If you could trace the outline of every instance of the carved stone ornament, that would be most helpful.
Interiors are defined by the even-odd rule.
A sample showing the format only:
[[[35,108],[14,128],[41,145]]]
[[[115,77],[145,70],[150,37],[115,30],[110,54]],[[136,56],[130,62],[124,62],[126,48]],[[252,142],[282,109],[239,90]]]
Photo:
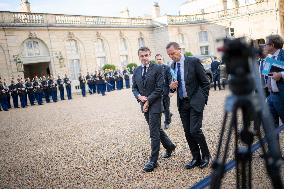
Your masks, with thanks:
[[[96,32],[96,36],[97,38],[101,38],[101,33],[100,32]]]
[[[37,36],[35,32],[29,32],[28,38],[32,39],[37,38]]]
[[[144,37],[142,32],[139,32],[139,37],[142,38]]]
[[[120,38],[124,38],[124,34],[121,30],[119,33]]]
[[[73,32],[68,32],[67,36],[68,36],[69,39],[73,39],[75,36]]]

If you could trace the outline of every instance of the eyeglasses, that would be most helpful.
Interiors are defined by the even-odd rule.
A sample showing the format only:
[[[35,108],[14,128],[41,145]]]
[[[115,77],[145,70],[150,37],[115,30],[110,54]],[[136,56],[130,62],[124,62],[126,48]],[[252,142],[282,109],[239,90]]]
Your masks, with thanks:
[[[159,60],[163,60],[161,59],[156,59]]]
[[[139,55],[140,58],[147,57],[151,56],[148,54],[144,54],[146,55]]]

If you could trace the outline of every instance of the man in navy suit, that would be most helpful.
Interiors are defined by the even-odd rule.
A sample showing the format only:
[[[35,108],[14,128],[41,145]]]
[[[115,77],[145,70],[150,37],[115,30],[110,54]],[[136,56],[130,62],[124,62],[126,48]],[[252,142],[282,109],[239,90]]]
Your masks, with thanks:
[[[161,142],[166,151],[163,157],[165,158],[169,158],[176,147],[172,142],[165,132],[161,128],[161,123],[162,101],[163,83],[164,83],[162,71],[163,71],[161,66],[157,64],[150,63],[150,59],[151,53],[149,48],[145,47],[141,47],[138,51],[138,55],[142,65],[138,66],[134,71],[133,77],[132,82],[133,80],[132,90],[133,94],[141,106],[141,109],[147,122],[149,126],[151,142],[151,154],[149,160],[145,165],[143,169],[146,172],[152,172],[157,165],[158,155],[159,157],[160,144]]]
[[[181,53],[181,49],[178,43],[172,42],[167,45],[166,49],[169,56],[173,61],[171,67],[177,74],[177,81],[171,82],[170,87],[173,90],[177,90],[177,101],[178,109],[184,130],[186,139],[188,143],[193,159],[188,163],[185,166],[186,169],[191,169],[197,166],[200,168],[204,168],[208,166],[211,156],[203,133],[201,127],[202,127],[203,113],[204,108],[207,103],[209,92],[210,87],[210,83],[207,77],[203,66],[198,58],[185,56]]]
[[[168,129],[171,122],[171,118],[173,114],[170,111],[170,98],[169,96],[170,90],[169,86],[172,80],[171,71],[170,72],[170,67],[164,64],[163,58],[161,54],[156,54],[155,59],[157,63],[158,64],[162,66],[163,70],[163,74],[164,82],[163,91],[162,100],[164,111],[165,120],[164,123],[164,129]]]

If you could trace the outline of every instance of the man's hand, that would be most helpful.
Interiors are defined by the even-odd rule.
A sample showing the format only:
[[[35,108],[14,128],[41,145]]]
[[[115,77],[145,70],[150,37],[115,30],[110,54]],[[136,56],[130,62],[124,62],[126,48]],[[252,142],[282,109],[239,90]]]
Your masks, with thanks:
[[[178,81],[174,81],[170,83],[172,84],[169,85],[170,89],[173,89],[171,90],[176,89],[178,88]]]
[[[139,96],[138,99],[143,103],[147,101],[147,97],[145,96]]]
[[[144,113],[148,111],[149,105],[149,101],[146,101],[143,106],[143,111]]]
[[[277,81],[278,81],[282,78],[282,74],[279,72],[273,72],[272,75],[273,73],[272,78]]]

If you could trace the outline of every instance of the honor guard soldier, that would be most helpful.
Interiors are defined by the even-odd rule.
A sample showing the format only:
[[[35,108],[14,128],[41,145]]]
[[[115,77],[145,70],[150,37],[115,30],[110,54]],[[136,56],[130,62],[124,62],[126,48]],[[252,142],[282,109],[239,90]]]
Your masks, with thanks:
[[[130,88],[130,78],[128,73],[126,71],[124,74],[125,84],[126,88]]]
[[[104,79],[103,80],[103,76],[99,75],[98,77],[99,79],[97,83],[98,83],[99,94],[102,94],[102,96],[105,96],[106,87],[106,83]]]
[[[55,81],[54,82],[54,77],[52,76],[50,76],[50,78],[48,82],[48,86],[49,86],[50,93],[52,97],[53,102],[57,102],[57,85]]]
[[[43,94],[42,85],[37,76],[36,75],[35,80],[33,83],[35,97],[37,101],[38,105],[42,105],[43,104],[42,97],[43,99]]]
[[[17,87],[15,83],[14,78],[12,78],[11,83],[9,87],[9,92],[10,90],[13,101],[13,104],[14,108],[19,108],[18,103],[18,96]]]
[[[26,90],[25,86],[24,81],[22,78],[17,85],[18,92],[20,99],[22,109],[23,107],[24,109],[27,105],[26,98],[25,99],[26,94]]]
[[[107,92],[111,92],[112,88],[111,84],[110,83],[110,79],[108,75],[106,77],[106,84]]]
[[[29,78],[28,77],[25,85],[25,86],[27,90],[28,97],[31,105],[32,107],[34,105],[34,101],[35,99],[34,94],[33,85]]]
[[[41,82],[43,89],[44,96],[46,100],[46,103],[50,103],[50,97],[48,96],[50,96],[49,92],[48,81],[47,81],[45,76],[42,77],[42,82]]]
[[[58,76],[57,83],[60,94],[60,98],[61,100],[65,100],[64,97],[64,82],[58,74]]]
[[[64,81],[67,94],[68,100],[72,99],[71,86],[71,80],[67,77],[66,73],[65,76]]]
[[[93,92],[91,81],[91,77],[89,73],[88,71],[86,77],[88,89],[90,95],[94,93]]]
[[[79,76],[79,81],[82,94],[83,97],[86,97],[86,91],[85,86],[86,82],[85,78],[81,75],[81,72]]]
[[[11,104],[10,100],[11,96],[10,93],[9,88],[5,79],[4,80],[3,85],[6,92],[6,99],[8,107],[9,110],[11,108]]]
[[[0,79],[0,104],[2,108],[4,111],[8,111],[7,96],[6,91],[4,87],[4,85]]]

